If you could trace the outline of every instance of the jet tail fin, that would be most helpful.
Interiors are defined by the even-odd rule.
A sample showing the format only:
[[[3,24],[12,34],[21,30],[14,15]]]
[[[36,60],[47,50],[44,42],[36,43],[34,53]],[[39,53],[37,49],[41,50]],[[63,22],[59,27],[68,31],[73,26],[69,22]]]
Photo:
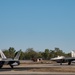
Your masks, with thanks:
[[[2,59],[6,59],[6,57],[2,51],[3,50],[0,50],[0,54]]]
[[[19,60],[19,59],[21,52],[22,51],[18,51],[18,52],[14,58],[14,60]]]
[[[71,57],[75,57],[75,51],[73,51],[75,50],[71,51]]]

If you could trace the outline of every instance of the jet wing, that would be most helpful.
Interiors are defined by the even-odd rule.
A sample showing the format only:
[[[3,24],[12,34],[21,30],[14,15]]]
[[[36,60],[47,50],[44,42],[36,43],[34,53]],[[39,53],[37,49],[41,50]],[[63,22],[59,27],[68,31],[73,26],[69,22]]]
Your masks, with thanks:
[[[63,59],[70,61],[71,61],[75,60],[75,57],[67,57]]]
[[[57,57],[49,59],[53,61],[64,59],[66,58],[63,56],[59,56]]]

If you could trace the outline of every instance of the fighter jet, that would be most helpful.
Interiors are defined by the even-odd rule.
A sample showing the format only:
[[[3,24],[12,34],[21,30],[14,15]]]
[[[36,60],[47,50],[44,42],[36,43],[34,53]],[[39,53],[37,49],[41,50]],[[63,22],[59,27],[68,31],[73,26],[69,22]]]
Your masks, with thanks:
[[[5,65],[10,65],[11,68],[13,68],[13,66],[17,66],[21,64],[20,63],[19,59],[21,51],[18,51],[18,52],[14,58],[15,59],[9,58],[8,59],[0,49],[0,56],[1,54],[0,63],[0,68],[2,68],[4,64]]]
[[[61,66],[63,62],[64,63],[68,62],[68,65],[71,65],[71,62],[75,60],[75,51],[71,51],[71,57],[57,56],[59,57],[52,58],[49,60],[56,61],[58,64],[59,62]]]

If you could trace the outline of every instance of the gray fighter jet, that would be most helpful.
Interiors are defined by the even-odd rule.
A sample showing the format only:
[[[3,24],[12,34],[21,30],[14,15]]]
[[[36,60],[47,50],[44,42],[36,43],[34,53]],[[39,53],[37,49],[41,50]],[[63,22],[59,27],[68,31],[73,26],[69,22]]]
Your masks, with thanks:
[[[59,62],[61,66],[63,62],[64,63],[68,62],[68,65],[71,65],[71,62],[75,61],[75,51],[71,51],[71,57],[57,56],[59,57],[52,58],[49,60],[56,61],[58,64]]]
[[[20,64],[20,63],[19,59],[21,51],[18,51],[18,52],[14,58],[15,59],[9,58],[8,59],[0,49],[0,56],[1,54],[0,63],[0,68],[2,68],[4,64],[5,65],[10,65],[11,69],[12,68],[15,66],[21,65]]]

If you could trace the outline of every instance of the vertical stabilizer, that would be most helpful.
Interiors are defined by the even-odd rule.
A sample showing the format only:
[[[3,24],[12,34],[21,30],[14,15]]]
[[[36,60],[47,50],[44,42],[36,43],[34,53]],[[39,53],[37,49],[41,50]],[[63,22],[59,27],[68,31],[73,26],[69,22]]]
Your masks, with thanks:
[[[19,59],[21,52],[22,51],[18,51],[18,52],[15,57],[14,60],[19,60]]]
[[[2,59],[6,59],[6,57],[2,51],[0,49],[0,54]]]
[[[71,51],[71,57],[75,57],[75,51],[73,51],[75,50]]]

